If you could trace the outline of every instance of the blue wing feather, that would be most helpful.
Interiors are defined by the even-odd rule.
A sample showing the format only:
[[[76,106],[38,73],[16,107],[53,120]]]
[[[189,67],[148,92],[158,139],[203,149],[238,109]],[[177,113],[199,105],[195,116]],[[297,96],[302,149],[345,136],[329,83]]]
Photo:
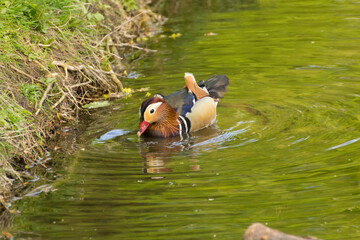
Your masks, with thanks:
[[[190,112],[196,100],[195,96],[192,92],[188,92],[187,88],[184,88],[177,91],[164,97],[164,100],[170,104],[175,110],[179,115],[184,115],[185,117],[186,113]]]
[[[178,114],[185,116],[187,112],[191,112],[191,109],[194,105],[197,100],[195,95],[191,91],[190,93],[186,87],[164,97],[164,100],[170,104],[175,110]],[[201,81],[197,84],[201,87],[205,87],[208,91],[210,96],[216,99],[223,98],[225,91],[226,93],[226,88],[229,84],[229,78],[225,75],[214,75],[206,81]]]

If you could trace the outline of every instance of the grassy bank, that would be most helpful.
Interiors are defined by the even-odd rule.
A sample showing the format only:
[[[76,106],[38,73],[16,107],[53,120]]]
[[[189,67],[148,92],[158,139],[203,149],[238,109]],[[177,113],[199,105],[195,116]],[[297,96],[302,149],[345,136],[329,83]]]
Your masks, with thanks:
[[[126,73],[126,67],[128,63],[125,59],[128,53],[148,51],[139,41],[156,29],[155,25],[162,19],[150,10],[144,0],[31,0],[9,0],[0,2],[0,157],[0,202],[4,205],[14,182],[21,182],[28,167],[37,164],[35,160],[46,153],[46,142],[56,131],[56,127],[63,122],[76,120],[78,112],[82,110],[81,106],[95,99],[102,98],[105,93],[117,93],[123,91],[122,78]]]

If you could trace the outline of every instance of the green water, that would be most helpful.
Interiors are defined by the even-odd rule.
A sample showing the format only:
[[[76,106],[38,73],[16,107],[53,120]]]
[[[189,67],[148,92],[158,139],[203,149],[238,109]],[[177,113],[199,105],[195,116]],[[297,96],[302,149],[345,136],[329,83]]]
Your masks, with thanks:
[[[138,124],[138,107],[145,98],[145,92],[135,92],[131,98],[115,101],[110,107],[98,110],[82,121],[80,127],[85,131],[77,138],[82,144],[75,154],[52,160],[65,162],[67,166],[58,170],[54,167],[54,173],[60,180],[48,182],[57,190],[13,202],[21,212],[8,229],[16,238],[49,239],[240,239],[246,229],[252,222],[259,222],[291,234],[316,236],[325,239],[360,239],[360,64],[360,3],[354,0],[284,1],[263,0],[255,2],[249,1],[205,1],[176,13],[169,11],[172,16],[164,27],[164,38],[160,38],[148,46],[159,51],[140,61],[132,73],[138,79],[130,79],[124,84],[132,88],[150,87],[149,92],[167,94],[183,87],[183,72],[193,72],[198,81],[214,74],[228,74],[230,85],[224,99],[219,103],[217,124],[183,139],[153,140],[138,139],[136,135]],[[166,36],[179,32],[183,35],[175,39]]]

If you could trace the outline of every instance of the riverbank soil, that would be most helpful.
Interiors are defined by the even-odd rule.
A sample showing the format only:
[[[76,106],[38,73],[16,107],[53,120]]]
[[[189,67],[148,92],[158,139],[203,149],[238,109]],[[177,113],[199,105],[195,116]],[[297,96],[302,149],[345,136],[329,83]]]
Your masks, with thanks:
[[[57,127],[64,122],[75,122],[80,111],[85,111],[82,106],[90,102],[113,96],[120,96],[124,89],[121,79],[125,77],[133,59],[138,55],[152,51],[145,48],[144,42],[153,36],[163,20],[161,16],[153,12],[148,5],[152,1],[138,0],[102,0],[98,1],[72,0],[51,0],[17,1],[11,0],[0,3],[0,122],[0,207],[9,208],[8,198],[14,193],[15,186],[21,186],[26,183],[26,179],[31,177],[28,173],[29,168],[42,164],[39,158],[47,153],[47,140],[57,134]]]

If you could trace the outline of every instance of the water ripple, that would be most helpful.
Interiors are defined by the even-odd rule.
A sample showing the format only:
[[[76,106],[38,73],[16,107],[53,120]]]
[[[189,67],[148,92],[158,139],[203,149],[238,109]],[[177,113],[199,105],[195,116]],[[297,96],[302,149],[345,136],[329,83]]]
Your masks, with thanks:
[[[130,132],[128,131],[126,131],[122,129],[113,129],[115,130],[110,130],[112,131],[107,132],[99,137],[99,139],[94,140],[94,143],[103,143],[108,140],[110,140],[116,137],[124,135]]]
[[[356,139],[351,140],[341,144],[328,148],[327,150],[331,150],[346,146],[356,142],[359,140],[360,140],[360,138],[356,138]]]

